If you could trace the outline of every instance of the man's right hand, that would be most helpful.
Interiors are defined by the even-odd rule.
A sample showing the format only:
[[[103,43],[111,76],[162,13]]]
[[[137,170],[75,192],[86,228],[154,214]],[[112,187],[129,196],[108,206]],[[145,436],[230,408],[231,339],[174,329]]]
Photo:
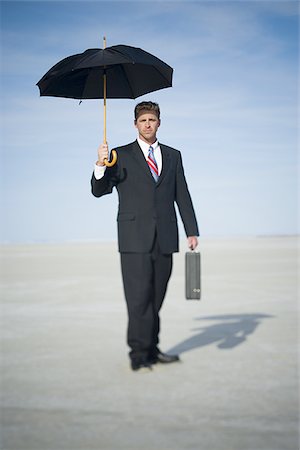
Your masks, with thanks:
[[[108,145],[103,143],[98,147],[98,161],[95,163],[99,166],[104,166],[104,159],[108,159],[108,153],[109,153],[108,149]]]

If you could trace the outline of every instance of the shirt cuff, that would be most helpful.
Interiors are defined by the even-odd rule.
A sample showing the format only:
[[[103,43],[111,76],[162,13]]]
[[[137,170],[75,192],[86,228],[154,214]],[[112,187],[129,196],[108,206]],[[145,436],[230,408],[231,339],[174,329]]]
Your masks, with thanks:
[[[106,168],[106,166],[99,166],[96,164],[95,163],[94,170],[94,175],[97,180],[100,180],[104,175]]]

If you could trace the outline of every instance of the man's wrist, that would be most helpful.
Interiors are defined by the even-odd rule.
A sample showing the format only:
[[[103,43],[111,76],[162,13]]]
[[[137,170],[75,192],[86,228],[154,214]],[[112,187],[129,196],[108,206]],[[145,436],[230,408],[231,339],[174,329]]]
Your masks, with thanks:
[[[100,180],[104,175],[106,171],[106,167],[105,165],[101,166],[102,165],[97,165],[97,163],[95,163],[94,169],[94,173],[96,180]]]

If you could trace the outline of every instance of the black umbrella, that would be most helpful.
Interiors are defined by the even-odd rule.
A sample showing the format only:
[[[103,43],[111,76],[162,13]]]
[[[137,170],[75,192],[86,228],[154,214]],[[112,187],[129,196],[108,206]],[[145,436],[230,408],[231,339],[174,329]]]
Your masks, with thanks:
[[[106,98],[135,98],[147,93],[172,86],[173,69],[164,62],[151,54],[141,49],[125,45],[118,45],[106,48],[106,42],[104,37],[104,49],[89,49],[82,53],[70,56],[57,63],[45,74],[37,84],[41,96],[47,96],[64,97],[78,99],[104,99],[104,141],[106,144]],[[113,150],[113,159],[111,163],[104,161],[107,166],[113,165],[116,160],[116,152]]]

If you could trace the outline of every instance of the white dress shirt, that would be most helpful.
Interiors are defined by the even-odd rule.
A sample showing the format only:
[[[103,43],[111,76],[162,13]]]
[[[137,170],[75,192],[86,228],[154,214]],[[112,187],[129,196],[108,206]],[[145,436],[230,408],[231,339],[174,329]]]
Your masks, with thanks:
[[[162,169],[162,155],[160,147],[158,141],[156,140],[151,146],[153,147],[154,151],[154,156],[157,163],[158,169],[158,173],[160,176]],[[137,140],[146,160],[148,159],[149,148],[150,146],[149,144],[142,140],[138,137]],[[104,175],[106,168],[106,166],[99,166],[95,163],[94,171],[94,175],[97,180],[101,179]]]

